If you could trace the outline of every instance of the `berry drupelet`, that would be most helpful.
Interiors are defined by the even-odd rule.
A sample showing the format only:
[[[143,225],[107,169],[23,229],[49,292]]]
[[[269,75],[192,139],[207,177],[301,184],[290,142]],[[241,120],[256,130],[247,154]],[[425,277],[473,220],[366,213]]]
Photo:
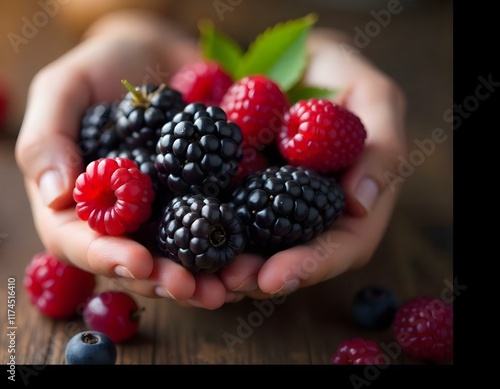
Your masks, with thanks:
[[[166,184],[173,193],[180,195],[191,193],[197,193],[213,197],[219,197],[229,185],[232,177],[237,173],[238,166],[242,158],[242,134],[238,125],[227,120],[225,112],[217,106],[206,106],[201,103],[191,103],[181,112],[174,116],[172,120],[164,125],[156,148],[157,154],[155,165],[161,181]]]
[[[233,262],[236,256],[244,250],[246,244],[241,222],[229,205],[213,197],[205,197],[200,194],[190,194],[174,198],[165,208],[164,213],[159,224],[157,238],[158,246],[162,254],[176,261],[194,273],[200,272],[213,273]]]
[[[263,171],[247,176],[234,191],[230,202],[244,226],[244,230],[248,240],[247,245],[249,249],[270,255],[287,248],[307,242],[331,226],[333,222],[339,218],[343,211],[345,204],[345,197],[342,188],[334,179],[319,175],[315,171],[289,165],[285,165],[281,167],[270,167]]]

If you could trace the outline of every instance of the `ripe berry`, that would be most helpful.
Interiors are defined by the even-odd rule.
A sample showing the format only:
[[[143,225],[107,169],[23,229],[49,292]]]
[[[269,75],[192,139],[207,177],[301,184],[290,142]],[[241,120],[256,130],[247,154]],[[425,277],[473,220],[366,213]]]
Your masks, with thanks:
[[[1,131],[6,122],[7,110],[7,95],[2,81],[0,78],[0,131]]]
[[[106,334],[96,331],[83,331],[73,336],[67,344],[65,351],[65,356],[66,364],[71,365],[112,365],[116,364],[117,352],[116,346]]]
[[[323,173],[339,172],[353,164],[363,149],[366,136],[366,131],[363,124],[359,118],[347,109],[326,99],[317,99],[313,98],[308,100],[301,100],[294,104],[285,115],[283,127],[277,136],[278,145],[281,153],[288,163],[297,166],[304,166]]]
[[[440,299],[429,296],[418,296],[403,303],[396,312],[394,318],[392,325],[392,330],[395,338],[404,353],[416,359],[437,362],[450,362],[453,358],[453,304],[442,302]]]
[[[227,90],[232,85],[233,80],[217,62],[207,61],[200,61],[187,64],[176,72],[172,77],[170,82],[170,86],[181,93],[182,97],[187,104],[191,103],[200,102],[208,106],[218,106]]]
[[[164,85],[151,85],[147,84],[134,88],[131,84],[126,81],[121,81],[129,91],[118,105],[116,116],[116,130],[120,138],[132,148],[143,147],[154,150],[160,135],[161,127],[167,122],[173,118],[173,116],[184,108],[186,104],[183,100],[179,92]]]
[[[228,89],[219,106],[226,112],[228,119],[238,124],[242,130],[243,136],[243,143],[248,146],[257,148],[271,144],[274,142],[276,134],[280,131],[285,113],[289,107],[288,99],[284,93],[274,81],[267,77],[262,75],[251,75],[243,78],[237,81]]]
[[[118,158],[105,158],[94,161],[87,165],[86,171],[80,174],[77,178],[73,192],[73,197],[76,202],[76,213],[82,220],[87,221],[90,227],[101,234],[118,235],[136,231],[150,217],[152,210],[151,205],[155,195],[150,177],[146,174],[141,172],[132,160],[118,157]]]
[[[157,145],[157,155],[155,165],[161,181],[165,183],[172,192],[178,195],[182,195],[190,193],[198,193],[208,196],[216,197],[229,186],[231,178],[236,174],[239,163],[242,157],[242,150],[240,146],[242,139],[241,129],[234,123],[226,121],[226,114],[221,108],[214,106],[208,107],[201,103],[191,103],[180,113],[174,116],[172,120],[163,126],[160,139]]]
[[[230,203],[235,209],[236,213],[243,223],[245,234],[247,238],[247,248],[267,255],[271,255],[279,251],[310,240],[331,226],[333,222],[339,218],[343,211],[345,204],[344,192],[338,183],[332,178],[323,177],[312,170],[287,165],[280,167],[270,167],[263,171],[247,176],[233,192]]]
[[[142,309],[140,309],[136,301],[132,296],[125,292],[116,290],[112,290],[99,293],[91,297],[86,303],[83,309],[83,320],[87,327],[94,331],[99,331],[105,334],[114,342],[122,342],[127,340],[134,336],[138,331]]]
[[[230,186],[234,188],[246,177],[250,175],[266,169],[269,165],[268,159],[263,152],[260,151],[251,147],[243,148],[243,157],[240,163],[239,163],[237,172],[231,179]]]
[[[213,273],[230,264],[245,248],[245,240],[241,222],[231,207],[227,203],[222,203],[219,199],[195,194],[175,197],[166,207],[163,216],[159,224],[157,240],[160,251],[166,256],[181,264],[194,273],[199,272]]]
[[[353,338],[342,341],[339,345],[337,349],[333,354],[331,358],[331,364],[336,365],[376,365],[387,364],[382,357],[382,351],[377,343],[373,342],[373,341],[360,338]]]
[[[372,330],[380,330],[388,328],[391,324],[395,313],[400,304],[393,291],[379,286],[368,286],[358,291],[354,297],[351,307],[353,317],[355,322],[359,327]]]
[[[62,262],[52,255],[47,252],[41,252],[34,255],[31,261],[26,267],[23,283],[27,291],[30,301],[40,312],[48,317],[55,319],[66,319],[76,315],[78,310],[83,302],[92,294],[96,285],[95,275],[68,264]]]

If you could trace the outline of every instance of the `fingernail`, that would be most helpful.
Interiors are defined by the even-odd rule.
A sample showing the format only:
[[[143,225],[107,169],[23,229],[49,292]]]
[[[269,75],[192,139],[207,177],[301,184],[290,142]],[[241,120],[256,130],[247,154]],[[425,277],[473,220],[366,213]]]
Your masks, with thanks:
[[[130,272],[127,268],[121,265],[116,265],[113,270],[114,270],[114,273],[120,277],[126,278],[130,278],[134,279],[133,275]]]
[[[354,195],[358,202],[364,207],[367,212],[371,211],[379,194],[379,190],[378,186],[375,181],[370,178],[363,178],[355,189]]]
[[[258,284],[257,280],[255,276],[250,276],[239,286],[237,288],[233,289],[233,291],[238,292],[248,292],[256,290],[258,288]]]
[[[185,301],[192,306],[200,308],[204,308],[204,307],[201,303],[196,300],[192,299],[189,299]]]
[[[157,286],[154,290],[157,296],[167,298],[171,299],[176,300],[178,299],[167,289],[163,287],[159,286]]]
[[[290,279],[283,284],[283,286],[271,294],[276,294],[285,295],[290,293],[299,288],[300,282],[298,279]]]
[[[56,170],[47,170],[41,175],[39,182],[39,187],[43,202],[49,207],[64,191],[63,177],[60,172]]]
[[[235,303],[241,301],[244,297],[245,299],[245,293],[239,292],[227,292],[225,302],[228,303]]]

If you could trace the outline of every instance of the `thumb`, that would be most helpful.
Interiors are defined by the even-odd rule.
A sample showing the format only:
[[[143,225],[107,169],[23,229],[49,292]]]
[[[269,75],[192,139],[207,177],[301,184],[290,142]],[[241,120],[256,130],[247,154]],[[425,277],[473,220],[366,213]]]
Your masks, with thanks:
[[[41,198],[47,207],[57,210],[70,206],[73,202],[72,193],[75,181],[82,168],[82,158],[78,150],[76,139],[78,133],[80,118],[90,100],[88,89],[79,87],[84,84],[83,79],[76,74],[62,74],[55,68],[43,69],[34,79],[31,85],[25,115],[16,144],[15,154],[17,163],[26,180],[35,182],[39,189]]]

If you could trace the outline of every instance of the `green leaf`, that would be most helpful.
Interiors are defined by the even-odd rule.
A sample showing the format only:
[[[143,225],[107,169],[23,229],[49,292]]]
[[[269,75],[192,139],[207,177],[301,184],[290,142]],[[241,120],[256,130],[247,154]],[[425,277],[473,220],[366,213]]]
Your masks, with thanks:
[[[287,91],[287,95],[291,104],[292,104],[300,100],[307,100],[313,98],[324,98],[331,99],[337,92],[337,90],[330,89],[313,86],[304,85],[297,83],[299,84],[294,85],[291,89]]]
[[[305,17],[277,24],[273,27],[266,30],[262,33],[252,42],[242,58],[235,74],[236,79],[242,78],[248,75],[258,74],[262,74],[267,76],[274,80],[284,91],[287,91],[300,80],[307,64],[306,43],[307,35],[310,29],[317,19],[316,14],[310,14]]]
[[[224,68],[226,72],[234,78],[241,59],[243,56],[243,50],[234,40],[216,30],[212,22],[206,18],[199,21],[200,40],[200,44],[203,57],[208,60],[212,60],[217,62]]]

